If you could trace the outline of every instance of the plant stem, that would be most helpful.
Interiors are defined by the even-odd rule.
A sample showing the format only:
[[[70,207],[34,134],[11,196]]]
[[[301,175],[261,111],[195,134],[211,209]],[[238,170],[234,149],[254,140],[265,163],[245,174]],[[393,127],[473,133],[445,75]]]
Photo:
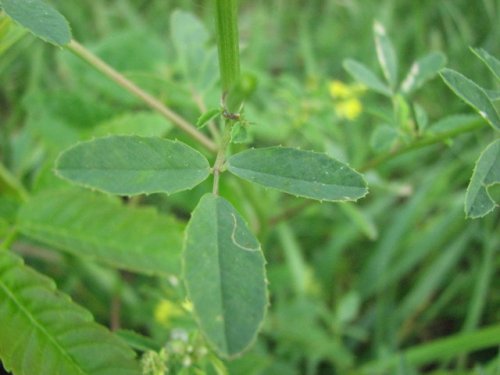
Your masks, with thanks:
[[[224,132],[221,141],[219,149],[213,168],[214,179],[213,186],[213,194],[218,195],[219,193],[219,181],[220,175],[222,171],[226,156],[226,151],[230,143],[231,137],[231,125],[232,120],[226,118],[224,126]]]
[[[20,181],[0,162],[0,181],[4,182],[11,190],[15,192],[22,201],[27,201],[29,197],[29,194]]]
[[[447,139],[452,138],[463,133],[471,132],[484,126],[485,124],[484,120],[479,118],[461,127],[435,135],[426,136],[411,143],[402,146],[389,152],[383,154],[367,163],[357,170],[361,172],[376,168],[376,167],[385,162],[398,156],[411,151],[442,142]]]
[[[197,130],[195,126],[191,124],[179,115],[166,106],[153,96],[142,89],[106,63],[83,46],[73,39],[66,47],[76,55],[88,63],[94,68],[140,99],[151,108],[155,110],[169,120],[176,126],[211,151],[216,153],[217,149],[216,144],[210,139],[202,133]]]
[[[0,241],[0,251],[6,250],[10,249],[11,246],[15,241],[18,235],[18,232],[16,227],[14,227],[10,229],[10,230],[2,241]]]
[[[223,95],[228,94],[230,89],[238,82],[240,73],[239,50],[238,28],[237,7],[237,0],[215,0],[216,10],[216,20],[217,40]]]
[[[226,112],[226,100],[231,94],[231,89],[236,86],[239,80],[240,71],[239,52],[238,26],[237,9],[237,0],[215,0],[216,33],[219,59],[220,72],[222,84],[222,95],[224,110]],[[214,177],[213,192],[217,196],[219,192],[219,181],[225,160],[225,155],[231,139],[231,131],[232,127],[236,121],[233,117],[224,113],[224,129],[213,170]],[[232,112],[239,107],[239,103],[233,101],[233,107],[227,109]]]
[[[374,169],[384,163],[405,153],[428,146],[439,143],[464,133],[470,132],[485,126],[485,121],[478,117],[477,119],[461,127],[433,136],[427,136],[392,151],[386,153],[370,161],[358,169],[358,171],[363,172]],[[309,200],[295,206],[287,209],[269,219],[269,225],[275,225],[284,220],[286,220],[302,212],[306,208],[317,202]]]

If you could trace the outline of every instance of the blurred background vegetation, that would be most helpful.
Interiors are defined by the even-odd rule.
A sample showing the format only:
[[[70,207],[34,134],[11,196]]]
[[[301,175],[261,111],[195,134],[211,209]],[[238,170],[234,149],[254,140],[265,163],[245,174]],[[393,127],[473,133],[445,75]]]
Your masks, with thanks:
[[[183,289],[176,278],[165,280],[123,273],[52,250],[20,236],[12,246],[31,265],[57,280],[58,286],[91,311],[102,324],[131,329],[149,337],[146,348],[166,347],[172,373],[225,370],[232,374],[275,374],[500,374],[499,336],[494,345],[481,344],[486,330],[500,323],[500,238],[498,211],[480,220],[465,220],[463,206],[464,194],[479,153],[493,138],[489,126],[404,154],[374,166],[369,163],[395,145],[374,141],[374,128],[391,121],[395,108],[390,99],[360,88],[342,68],[343,59],[355,58],[379,73],[372,32],[375,19],[384,25],[394,44],[400,63],[400,79],[404,78],[413,61],[431,51],[443,51],[450,66],[487,87],[496,88],[492,75],[469,51],[469,46],[484,48],[496,57],[500,56],[500,0],[380,0],[257,0],[240,2],[240,33],[243,71],[255,82],[255,90],[244,109],[254,147],[279,144],[325,152],[365,172],[371,194],[356,204],[311,203],[223,176],[221,191],[247,219],[261,241],[268,263],[271,303],[264,327],[254,347],[238,361],[220,362],[206,352],[188,310]],[[192,142],[128,94],[70,54],[39,41],[13,25],[0,37],[0,154],[3,165],[22,182],[31,195],[66,186],[52,174],[53,161],[60,151],[77,141],[121,128],[164,129],[166,136]],[[70,21],[74,38],[194,123],[204,109],[218,106],[217,70],[207,68],[202,77],[181,62],[182,50],[173,42],[170,16],[175,9],[190,12],[204,23],[210,37],[200,51],[203,62],[214,46],[212,9],[209,1],[178,0],[169,1],[107,0],[97,1],[53,0],[52,4]],[[474,113],[436,77],[407,100],[425,111],[430,132],[435,124],[451,115],[463,114],[462,121],[473,119]],[[164,215],[174,215],[182,226],[203,193],[210,189],[210,181],[191,191],[170,197],[152,195],[126,204],[154,206]],[[14,219],[19,203],[7,193],[0,196],[0,234]],[[159,359],[151,353],[146,362]],[[236,145],[234,151],[248,146]]]

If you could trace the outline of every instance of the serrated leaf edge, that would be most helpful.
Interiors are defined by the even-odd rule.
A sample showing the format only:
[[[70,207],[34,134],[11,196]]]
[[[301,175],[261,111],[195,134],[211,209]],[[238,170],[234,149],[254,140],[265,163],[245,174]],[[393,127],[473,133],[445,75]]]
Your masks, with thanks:
[[[260,241],[256,241],[259,243],[259,249],[253,251],[260,251],[264,260],[263,267],[264,272],[263,276],[264,282],[266,286],[265,291],[266,304],[263,308],[263,317],[256,329],[252,338],[248,343],[246,347],[241,351],[232,355],[222,352],[215,344],[208,335],[206,335],[202,327],[201,319],[194,308],[192,309],[191,313],[195,320],[199,328],[203,333],[203,337],[208,341],[213,351],[218,355],[226,359],[231,360],[238,358],[245,354],[253,346],[257,339],[258,335],[262,328],[266,319],[268,310],[270,306],[270,297],[268,288],[269,282],[267,276],[266,269],[267,261],[262,250]],[[186,250],[187,241],[189,228],[191,224],[192,220],[190,219],[185,229],[184,234],[182,254],[183,254],[181,262],[182,266],[182,272],[187,298],[192,301],[189,289],[187,286],[185,277],[186,271],[186,266],[184,254]],[[244,218],[228,200],[220,196],[216,196],[217,198],[221,198],[227,201],[235,211],[239,214],[240,218],[250,231],[247,221]],[[191,214],[191,219],[200,206],[199,202],[206,196],[214,194],[212,193],[208,193],[202,196],[196,207]]]
[[[296,194],[287,192],[278,188],[273,187],[262,184],[240,176],[230,170],[233,169],[244,169],[232,167],[230,162],[232,157],[241,154],[239,153],[235,154],[226,160],[227,170],[237,177],[244,180],[272,190],[276,191],[297,197],[313,200],[321,202],[355,202],[365,197],[369,192],[369,187],[367,182],[364,176],[346,163],[340,162],[337,160],[324,153],[319,153],[314,151],[291,148],[280,146],[275,147],[261,148],[258,149],[270,149],[274,148],[291,149],[317,154],[325,156],[342,164],[349,168],[351,171],[360,177],[364,185],[365,192],[361,195],[357,196],[354,198],[347,197],[343,199],[318,199],[307,196],[300,194]],[[343,186],[341,185],[328,185],[331,186]],[[256,150],[252,146],[251,150]],[[295,178],[289,178],[292,179],[297,179]],[[248,151],[246,150],[241,152]]]
[[[484,217],[495,210],[496,208],[500,206],[493,198],[489,192],[487,188],[495,185],[499,183],[485,184],[481,180],[481,185],[485,190],[487,195],[492,203],[492,207],[482,215],[469,215],[466,205],[464,203],[464,209],[466,218],[476,219]],[[476,173],[479,162],[483,156],[488,150],[490,147],[494,147],[495,143],[500,142],[500,138],[494,141],[483,150],[479,156],[475,164],[472,175],[466,190],[466,199],[470,191],[472,179],[473,179]]]
[[[157,137],[147,137],[132,135],[107,135],[109,136],[98,137],[94,137],[90,139],[78,142],[59,153],[54,163],[53,173],[59,178],[71,184],[83,187],[92,191],[97,191],[112,196],[120,196],[131,197],[139,195],[144,195],[148,196],[152,194],[162,193],[168,196],[183,191],[190,190],[197,186],[207,179],[211,172],[210,164],[206,158],[202,153],[177,139],[173,140]],[[146,191],[142,190],[135,193],[110,192],[106,190],[81,182],[74,181],[62,175],[58,168],[62,155],[71,150],[85,143],[90,143],[96,140],[112,138],[118,138],[120,137],[146,139],[159,139],[171,143],[179,143],[203,157],[207,164],[206,170],[206,176],[202,179],[185,188],[170,191],[160,190]]]

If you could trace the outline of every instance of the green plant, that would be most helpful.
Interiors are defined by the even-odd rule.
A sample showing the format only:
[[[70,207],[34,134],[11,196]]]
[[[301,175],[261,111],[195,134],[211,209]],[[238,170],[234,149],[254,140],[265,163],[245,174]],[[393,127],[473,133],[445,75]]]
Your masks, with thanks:
[[[226,357],[232,357],[244,351],[254,339],[263,319],[267,302],[266,281],[263,256],[258,241],[249,230],[243,219],[227,200],[219,196],[219,175],[226,170],[244,179],[296,195],[323,201],[355,200],[366,195],[366,185],[361,176],[347,166],[325,155],[296,149],[282,148],[253,149],[226,157],[231,138],[231,130],[240,119],[239,111],[244,102],[239,90],[240,82],[239,53],[236,0],[218,0],[216,4],[216,19],[222,89],[222,135],[213,168],[203,155],[181,142],[162,139],[155,137],[111,136],[80,143],[63,152],[56,162],[56,171],[59,176],[79,185],[111,194],[123,196],[158,193],[171,194],[197,186],[213,172],[214,177],[213,192],[203,196],[193,213],[186,230],[183,255],[183,276],[196,318],[207,339],[219,354]],[[2,1],[2,5],[8,15],[42,39],[60,46],[67,45],[81,56],[87,53],[71,37],[66,21],[56,10],[41,2],[36,2],[34,8],[27,2]],[[160,267],[166,260],[153,258],[148,254],[126,254],[121,261],[126,268],[138,272],[163,273],[172,266]],[[3,357],[7,366],[17,372],[22,372],[22,364],[6,352]],[[38,21],[44,14],[49,14],[40,25]],[[193,131],[194,138],[201,141],[202,137]],[[49,341],[59,341],[50,335],[46,336]],[[10,341],[8,331],[2,342]],[[54,371],[52,362],[49,369]],[[115,75],[118,81],[123,79]]]
[[[179,62],[173,72],[163,66],[160,74],[154,64],[164,42],[141,30],[115,35],[90,49],[73,40],[65,18],[42,1],[0,0],[0,54],[16,45],[26,33],[13,20],[41,38],[65,50],[57,55],[61,65],[59,78],[74,79],[72,93],[36,88],[36,76],[22,101],[29,114],[24,130],[2,126],[1,151],[6,157],[0,167],[0,323],[0,360],[13,374],[106,374],[213,374],[415,373],[425,365],[437,363],[443,371],[450,367],[465,371],[475,351],[499,345],[491,287],[498,264],[494,216],[472,224],[463,224],[457,203],[470,157],[476,150],[457,136],[481,133],[485,120],[474,116],[445,118],[433,124],[426,105],[419,104],[418,90],[442,69],[446,60],[439,51],[418,60],[400,85],[395,48],[380,22],[374,28],[377,54],[386,83],[358,61],[345,60],[345,69],[368,88],[391,99],[388,106],[376,100],[369,111],[383,124],[364,130],[353,122],[327,128],[333,111],[310,75],[311,88],[305,89],[292,75],[277,79],[261,70],[241,73],[236,0],[214,1],[217,48],[201,22],[190,13],[177,10],[170,15],[171,46]],[[466,211],[469,217],[492,210],[489,192],[497,181],[498,140],[483,152],[468,190],[480,192]],[[309,74],[318,74],[307,18],[315,19],[315,4],[291,3],[287,5],[299,15],[300,45]],[[495,124],[496,109],[454,73],[444,69],[443,78]],[[410,151],[427,152],[426,146],[452,142],[458,142],[429,166],[411,159]],[[465,316],[462,328],[443,338],[431,331],[440,320],[458,321],[457,316]],[[333,205],[314,202],[355,201],[368,193],[364,177],[331,155],[350,161],[366,174],[373,194],[356,206],[348,202]],[[137,23],[130,1],[116,1],[117,11]],[[490,353],[481,372],[492,373],[499,359]],[[43,69],[36,54],[29,71],[39,78]],[[169,4],[148,4],[151,14],[164,13]],[[290,22],[286,8],[275,14],[281,26]],[[464,294],[471,300],[458,311],[452,305]],[[128,73],[124,75],[97,57],[97,52]],[[480,50],[481,57],[494,69],[497,60]],[[462,164],[452,162],[457,149],[465,156]],[[92,314],[110,325],[111,331],[93,321]],[[480,256],[466,252],[470,245],[480,248]],[[88,5],[99,15],[105,8],[100,4]],[[263,147],[247,148],[253,136]],[[96,93],[88,94],[80,88],[89,83]],[[366,146],[367,132],[371,131],[371,150]],[[143,353],[140,364],[131,349]],[[137,112],[141,104],[155,111]],[[105,84],[100,73],[118,85]],[[489,101],[496,100],[495,91],[488,91]],[[267,15],[266,5],[260,4],[257,9]],[[281,142],[297,147],[269,146]],[[99,26],[107,29],[104,15]],[[324,149],[325,153],[299,149]],[[118,329],[121,324],[136,331]],[[217,86],[219,69],[222,90]],[[63,2],[60,9],[73,9]],[[255,344],[258,331],[264,334]]]
[[[500,142],[497,138],[485,148],[477,161],[467,192],[465,200],[465,211],[467,216],[473,218],[482,217],[495,209],[498,204],[490,194],[490,190],[495,185],[500,183]],[[497,133],[500,129],[500,117],[493,103],[499,100],[499,94],[498,90],[486,90],[474,82],[455,71],[450,69],[445,69],[441,74],[442,78],[453,91],[468,104],[474,108],[493,128]],[[482,49],[472,49],[476,56],[484,62],[494,75],[497,80],[500,80],[500,61]]]

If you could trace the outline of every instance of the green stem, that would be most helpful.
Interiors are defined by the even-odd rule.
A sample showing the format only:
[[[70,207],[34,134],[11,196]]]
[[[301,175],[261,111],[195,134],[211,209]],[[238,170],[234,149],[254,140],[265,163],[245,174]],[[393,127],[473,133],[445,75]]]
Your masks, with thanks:
[[[22,201],[28,201],[29,194],[20,181],[0,162],[0,181],[6,184],[11,190],[15,192]]]
[[[358,171],[363,172],[374,169],[384,163],[405,153],[431,145],[439,143],[452,138],[461,134],[473,131],[482,128],[485,124],[484,120],[479,118],[463,126],[434,136],[427,136],[406,145],[404,145],[397,149],[386,153],[374,159],[357,169]],[[287,209],[281,213],[274,216],[269,220],[270,225],[275,225],[280,222],[301,213],[306,208],[314,204],[316,201],[309,200]]]
[[[436,135],[426,136],[409,144],[404,145],[396,149],[381,155],[367,163],[357,170],[363,172],[372,169],[387,161],[405,153],[431,145],[439,143],[458,135],[476,130],[484,126],[485,124],[484,120],[479,118],[461,127]]]
[[[228,94],[231,88],[238,82],[240,73],[239,50],[238,24],[237,11],[237,0],[215,0],[216,10],[216,28],[220,70],[223,92],[224,94]]]
[[[7,234],[4,239],[0,242],[0,250],[8,250],[17,238],[19,232],[18,232],[16,227],[13,227]]]
[[[441,360],[456,357],[460,354],[470,352],[489,347],[497,347],[500,342],[500,325],[494,325],[473,332],[457,334],[420,345],[411,348],[398,354],[392,355],[383,359],[370,362],[354,373],[357,374],[386,374],[390,370],[396,368],[399,363],[403,360],[407,363],[412,366],[418,367],[436,360]]]
[[[222,173],[224,164],[226,157],[226,151],[230,143],[231,137],[232,120],[226,118],[224,126],[224,131],[213,169],[214,178],[213,187],[213,194],[218,195],[219,193],[219,184],[220,174]]]
[[[218,195],[219,191],[219,181],[226,157],[227,149],[230,143],[232,126],[238,121],[236,115],[230,112],[236,112],[239,108],[240,104],[236,100],[228,101],[231,97],[231,90],[236,86],[239,81],[240,72],[239,49],[238,23],[237,12],[237,0],[215,0],[216,31],[222,89],[222,100],[224,108],[224,132],[220,142],[216,159],[213,169],[214,178],[213,189],[213,193]],[[231,103],[229,108],[226,107],[227,103]]]
[[[202,133],[197,130],[195,126],[191,124],[150,94],[145,91],[110,66],[83,46],[73,39],[66,47],[77,56],[87,62],[94,68],[143,101],[147,105],[158,112],[173,123],[176,126],[182,130],[209,150],[213,152],[217,152],[217,145],[210,139]]]

